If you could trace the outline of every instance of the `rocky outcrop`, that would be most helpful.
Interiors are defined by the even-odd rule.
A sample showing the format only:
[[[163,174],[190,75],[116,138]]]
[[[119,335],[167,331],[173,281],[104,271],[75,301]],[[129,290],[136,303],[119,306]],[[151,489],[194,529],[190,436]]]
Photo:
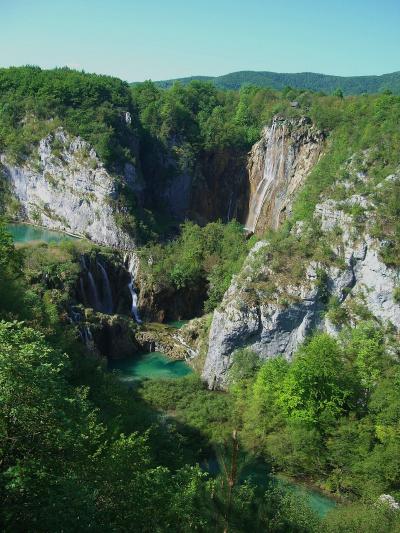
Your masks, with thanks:
[[[250,231],[261,234],[268,228],[277,228],[284,218],[290,214],[292,203],[296,193],[318,160],[323,148],[324,135],[312,125],[310,120],[304,117],[299,119],[287,119],[276,116],[271,125],[264,128],[261,140],[254,145],[249,156],[248,169],[250,188],[250,195],[246,228]]]
[[[155,323],[149,323],[140,327],[136,334],[136,339],[142,350],[148,352],[159,351],[166,355],[172,359],[182,360],[189,359],[190,355],[190,347],[185,346],[177,332],[177,329],[166,325]]]
[[[135,245],[131,237],[121,229],[117,222],[119,215],[116,211],[117,181],[105,168],[90,145],[79,137],[71,137],[61,128],[41,140],[36,152],[21,166],[12,165],[5,156],[0,157],[5,174],[9,180],[12,192],[21,204],[22,216],[25,220],[50,228],[89,238],[95,242],[121,248],[129,248]],[[126,165],[123,179],[126,185],[136,194],[140,194],[142,186],[136,171],[132,165]]]
[[[316,206],[315,223],[320,224],[324,233],[335,232],[338,236],[332,252],[338,260],[330,265],[324,265],[312,260],[305,266],[305,275],[302,280],[284,285],[276,279],[277,275],[268,265],[271,258],[268,242],[258,242],[250,254],[242,271],[234,280],[224,297],[222,304],[214,313],[209,338],[209,346],[203,373],[203,377],[211,388],[221,388],[225,386],[234,351],[241,347],[249,347],[264,359],[280,354],[290,360],[293,354],[309,333],[318,328],[335,334],[339,326],[331,323],[328,313],[324,314],[328,298],[333,295],[337,302],[346,310],[348,323],[354,323],[358,319],[351,311],[351,303],[356,301],[366,309],[370,315],[380,322],[389,323],[396,328],[400,329],[400,306],[394,295],[400,281],[399,272],[386,266],[379,257],[381,243],[371,237],[367,226],[361,234],[352,217],[345,211],[356,204],[368,208],[368,201],[360,196],[354,196],[343,202],[327,201]],[[301,234],[302,228],[301,224],[294,227],[292,232]],[[274,287],[267,290],[268,283]]]

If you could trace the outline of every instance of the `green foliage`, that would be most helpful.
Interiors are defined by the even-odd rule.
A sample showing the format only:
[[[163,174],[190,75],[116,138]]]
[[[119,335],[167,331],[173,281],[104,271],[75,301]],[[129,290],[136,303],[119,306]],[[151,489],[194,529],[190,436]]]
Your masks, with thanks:
[[[328,309],[326,314],[327,318],[331,321],[333,325],[339,327],[345,324],[348,318],[348,313],[345,307],[341,305],[341,303],[337,297],[334,296],[329,298],[327,308]]]
[[[130,90],[127,84],[116,78],[74,71],[67,68],[51,70],[42,70],[38,67],[26,67],[0,69],[0,149],[6,151],[17,159],[30,153],[33,145],[46,135],[62,124],[70,134],[79,135],[92,144],[100,157],[109,168],[115,168],[134,157],[132,150],[132,140],[135,133],[134,127],[126,123],[124,116],[125,112],[135,113]]]
[[[236,423],[242,427],[242,438],[247,448],[257,450],[284,471],[295,477],[310,477],[332,490],[342,494],[362,495],[369,500],[375,500],[382,492],[397,495],[400,469],[399,454],[399,363],[387,354],[384,338],[384,331],[373,322],[362,322],[355,328],[345,328],[337,340],[325,334],[316,334],[299,349],[290,365],[280,357],[269,360],[253,373],[253,380],[247,374],[242,380],[242,389],[238,392],[238,379],[233,390],[235,398],[234,412],[239,419]]]
[[[296,355],[287,375],[283,381],[281,390],[277,400],[278,405],[289,419],[297,420],[314,424],[318,422],[323,424],[325,420],[329,423],[347,410],[352,399],[351,383],[347,375],[346,368],[338,343],[326,334],[320,334],[313,337]]]
[[[140,393],[144,400],[155,407],[167,412],[173,412],[178,419],[182,422],[206,435],[209,440],[214,443],[224,442],[233,430],[231,415],[231,398],[226,395],[217,395],[207,390],[196,375],[183,378],[170,380],[152,380],[142,383]],[[193,446],[198,446],[200,442],[196,442]]]
[[[339,531],[345,533],[375,533],[378,531],[381,533],[394,533],[400,529],[400,515],[398,511],[390,508],[386,503],[376,502],[374,504],[364,503],[350,505],[328,514],[322,525],[322,530],[328,533],[335,533]]]
[[[207,299],[204,306],[206,312],[212,311],[221,300],[231,281],[233,275],[239,270],[248,251],[248,247],[242,227],[235,220],[225,225],[220,222],[210,223],[203,228],[191,222],[184,223],[181,227],[181,234],[177,239],[164,245],[149,245],[140,251],[143,273],[148,283],[167,288],[178,290],[190,287],[198,287],[207,286]]]
[[[255,374],[261,365],[261,361],[258,355],[247,348],[235,350],[233,357],[233,362],[229,372],[229,380],[230,384],[234,385],[253,378]]]
[[[332,95],[340,98],[343,98],[343,92],[341,88],[337,88],[332,94],[334,94]]]
[[[400,287],[396,287],[393,292],[393,299],[398,305],[400,302]]]

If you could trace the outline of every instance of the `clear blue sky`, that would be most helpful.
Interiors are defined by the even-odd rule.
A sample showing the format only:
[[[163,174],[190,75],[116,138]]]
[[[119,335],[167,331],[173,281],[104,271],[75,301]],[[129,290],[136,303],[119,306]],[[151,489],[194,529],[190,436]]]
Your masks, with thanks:
[[[35,64],[46,68],[66,65],[91,72],[111,74],[130,81],[149,79],[162,79],[202,74],[217,75],[239,70],[267,70],[281,72],[296,72],[309,71],[343,75],[379,74],[400,70],[400,0],[137,0],[0,0],[0,66]]]

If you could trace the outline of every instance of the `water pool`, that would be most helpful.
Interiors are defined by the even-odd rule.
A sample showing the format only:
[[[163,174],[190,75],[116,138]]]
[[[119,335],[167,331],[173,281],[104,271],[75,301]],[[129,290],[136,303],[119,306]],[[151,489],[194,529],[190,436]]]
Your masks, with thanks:
[[[184,361],[170,359],[160,352],[150,352],[152,353],[137,354],[129,359],[109,361],[109,370],[119,370],[121,382],[134,382],[143,379],[177,378],[185,376],[193,372],[190,366]]]

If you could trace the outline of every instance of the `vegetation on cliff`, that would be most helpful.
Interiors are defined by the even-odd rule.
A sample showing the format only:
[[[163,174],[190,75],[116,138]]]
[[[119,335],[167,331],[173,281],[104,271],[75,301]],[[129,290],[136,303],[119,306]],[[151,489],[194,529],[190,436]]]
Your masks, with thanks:
[[[51,70],[43,70],[38,67],[26,67],[0,69],[0,151],[7,151],[17,159],[29,155],[34,144],[61,125],[72,135],[81,136],[93,146],[104,163],[112,169],[127,161],[134,162],[134,140],[136,122],[133,117],[132,124],[126,121],[125,113],[129,112],[134,116],[134,107],[128,85],[116,78],[74,71],[66,68]]]

